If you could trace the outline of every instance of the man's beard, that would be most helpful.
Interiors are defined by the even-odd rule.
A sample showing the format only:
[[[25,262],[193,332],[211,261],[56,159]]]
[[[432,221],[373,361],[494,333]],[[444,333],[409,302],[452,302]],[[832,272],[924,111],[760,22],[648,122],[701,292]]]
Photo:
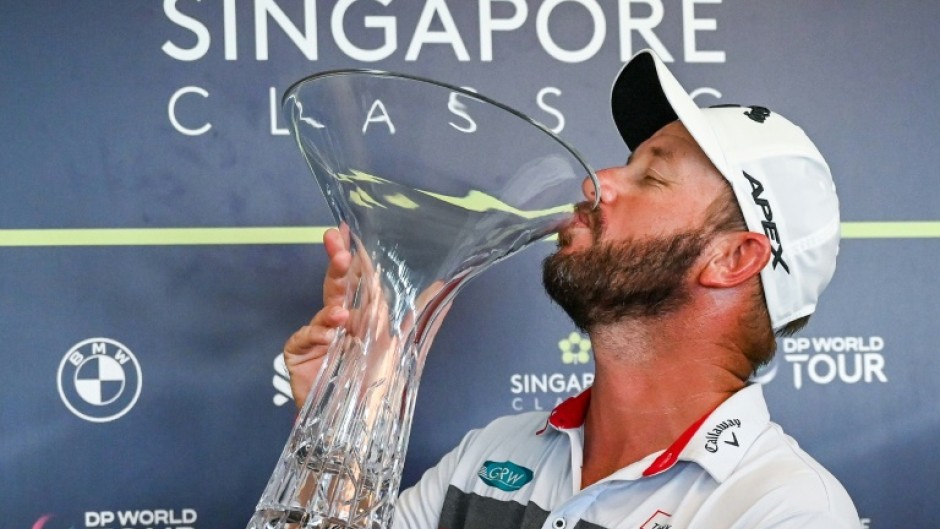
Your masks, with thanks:
[[[616,323],[627,319],[650,318],[665,315],[679,308],[687,301],[689,294],[684,282],[686,276],[709,240],[705,228],[673,235],[641,240],[620,241],[615,243],[599,242],[601,229],[598,222],[592,222],[592,230],[595,234],[593,245],[586,249],[550,255],[543,261],[543,284],[548,294],[569,316],[578,328],[587,333],[594,327]],[[565,244],[564,233],[559,239]]]

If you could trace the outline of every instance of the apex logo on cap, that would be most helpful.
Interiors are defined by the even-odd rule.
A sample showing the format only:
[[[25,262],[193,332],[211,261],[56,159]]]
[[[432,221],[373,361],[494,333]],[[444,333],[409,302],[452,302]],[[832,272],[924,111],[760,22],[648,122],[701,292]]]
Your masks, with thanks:
[[[766,119],[771,115],[771,111],[765,107],[759,106],[751,106],[749,111],[743,113],[752,120],[759,123],[764,123]]]
[[[752,189],[752,198],[754,202],[762,211],[764,219],[761,223],[765,235],[770,239],[772,243],[776,242],[778,246],[774,247],[771,243],[771,250],[773,257],[772,268],[776,269],[779,263],[787,274],[790,274],[789,267],[782,257],[784,250],[776,224],[773,220],[773,212],[768,200],[761,197],[764,190],[763,184],[758,180],[742,170],[742,174],[747,178],[751,185]]]

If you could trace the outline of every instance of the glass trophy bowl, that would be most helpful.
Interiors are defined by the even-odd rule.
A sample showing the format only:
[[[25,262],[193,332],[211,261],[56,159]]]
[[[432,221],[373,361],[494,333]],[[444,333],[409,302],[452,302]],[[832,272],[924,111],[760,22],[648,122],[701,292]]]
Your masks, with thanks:
[[[583,186],[599,191],[595,174],[576,152],[546,128],[505,106],[467,90],[424,79],[384,72],[355,70],[326,72],[303,79],[287,90],[282,105],[291,131],[336,220],[348,229],[353,258],[345,303],[351,314],[344,328],[338,330],[248,528],[357,528],[384,529],[391,525],[421,372],[432,340],[453,298],[466,282],[496,262],[559,230],[574,218],[575,204],[584,201]]]

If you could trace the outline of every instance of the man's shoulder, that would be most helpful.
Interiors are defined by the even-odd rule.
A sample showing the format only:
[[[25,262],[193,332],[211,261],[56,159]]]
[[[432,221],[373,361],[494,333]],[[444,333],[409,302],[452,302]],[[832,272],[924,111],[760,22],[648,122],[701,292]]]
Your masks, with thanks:
[[[789,476],[788,480],[800,481],[802,485],[804,480],[823,486],[838,482],[834,476],[819,462],[802,448],[793,438],[786,434],[781,426],[771,421],[761,436],[756,440],[744,465],[765,469],[790,470],[779,474],[769,473],[774,476],[778,475],[782,478]]]
[[[548,412],[526,412],[518,414],[498,417],[482,427],[468,432],[454,453],[459,468],[465,471],[477,471],[479,462],[488,460],[513,461],[524,466],[537,463],[546,450],[555,450],[563,439],[546,431]]]
[[[775,423],[770,423],[768,427],[752,445],[747,456],[741,462],[739,466],[721,486],[739,499],[750,498],[752,508],[760,509],[763,504],[774,511],[787,504],[799,511],[829,513],[848,520],[857,519],[855,507],[846,490],[836,477],[803,449]]]
[[[484,426],[472,431],[470,436],[474,439],[481,439],[497,440],[503,438],[528,438],[533,437],[545,427],[549,416],[548,412],[542,411],[532,411],[516,414],[504,415],[496,418]]]

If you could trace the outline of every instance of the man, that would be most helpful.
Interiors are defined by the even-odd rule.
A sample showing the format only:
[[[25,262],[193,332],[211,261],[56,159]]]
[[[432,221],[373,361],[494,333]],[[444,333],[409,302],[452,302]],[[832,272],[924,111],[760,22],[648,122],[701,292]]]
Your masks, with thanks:
[[[597,368],[593,388],[562,403],[549,414],[529,413],[499,419],[471,433],[413,488],[401,494],[394,523],[398,529],[605,528],[858,528],[856,509],[840,483],[770,421],[760,386],[747,384],[754,369],[772,358],[775,334],[790,334],[805,323],[834,270],[839,238],[838,203],[827,164],[802,130],[763,107],[698,108],[654,53],[644,50],[623,68],[612,89],[612,109],[616,125],[632,153],[626,165],[599,171],[600,203],[595,209],[579,205],[575,221],[559,234],[559,251],[545,260],[543,279],[548,293],[591,338]],[[284,351],[298,405],[302,403],[333,333],[350,315],[341,307],[350,257],[344,236],[334,229],[323,240],[330,260],[324,291],[325,308],[288,340]],[[593,203],[594,187],[586,185],[586,204]]]

